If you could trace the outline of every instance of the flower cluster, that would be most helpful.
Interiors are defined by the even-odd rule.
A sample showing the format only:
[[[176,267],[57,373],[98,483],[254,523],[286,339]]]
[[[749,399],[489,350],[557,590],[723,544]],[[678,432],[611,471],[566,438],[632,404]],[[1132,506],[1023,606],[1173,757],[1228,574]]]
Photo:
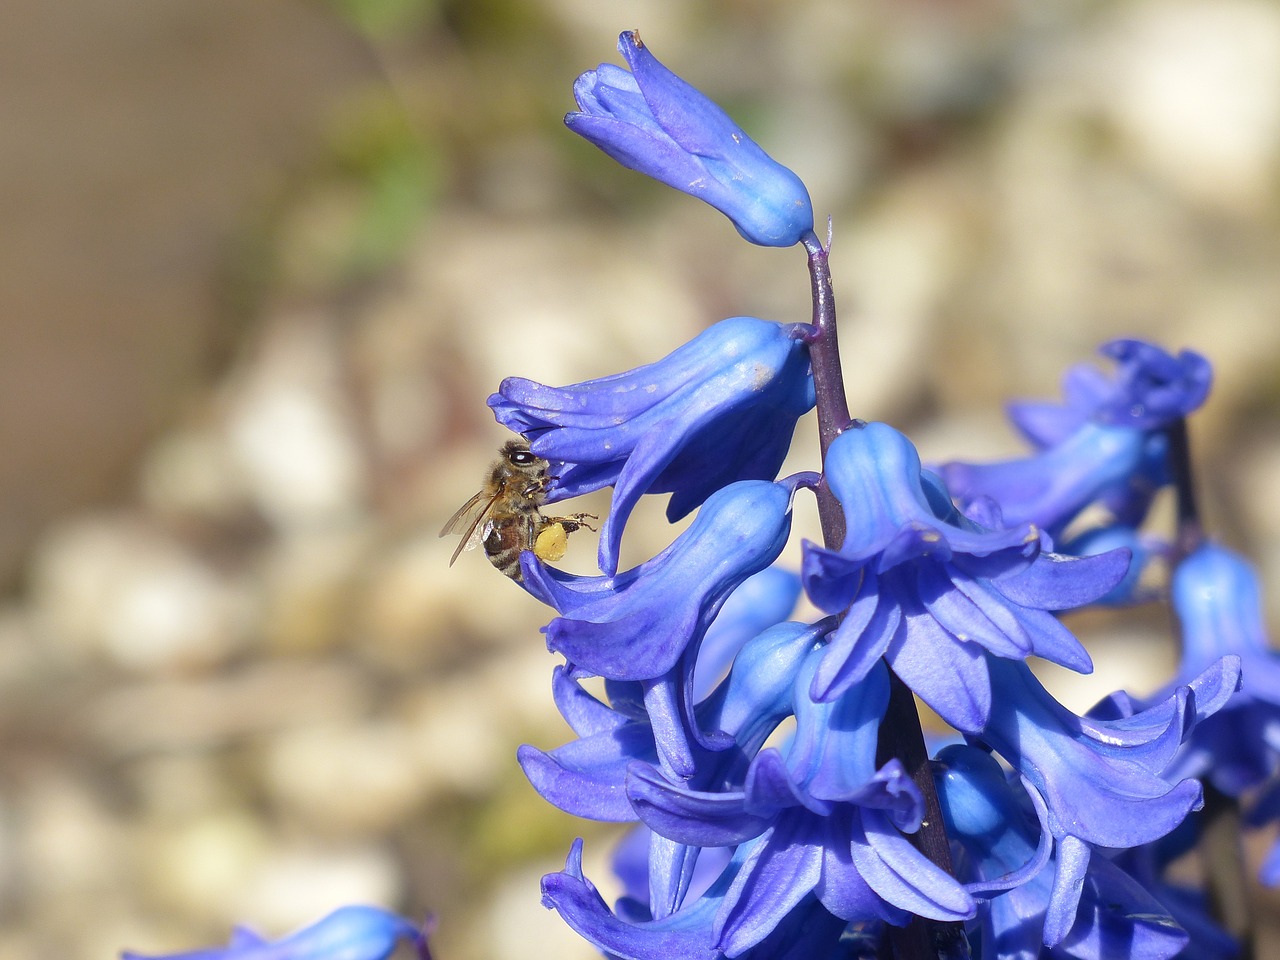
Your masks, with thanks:
[[[1237,711],[1242,649],[1224,644],[1189,663],[1165,694],[1143,705],[1119,695],[1083,717],[1056,702],[1028,667],[1033,656],[1088,673],[1090,655],[1060,619],[1061,612],[1132,593],[1133,568],[1150,553],[1136,533],[1156,491],[1175,480],[1173,428],[1205,400],[1211,375],[1203,358],[1125,339],[1102,348],[1117,365],[1113,378],[1083,366],[1067,375],[1065,404],[1015,406],[1014,419],[1038,449],[1030,458],[990,466],[955,462],[926,471],[910,439],[887,424],[852,421],[822,384],[839,379],[831,298],[817,297],[814,325],[726,319],[650,366],[558,389],[510,378],[489,401],[501,423],[527,436],[535,453],[558,463],[553,499],[613,485],[614,509],[601,535],[600,576],[571,576],[524,555],[524,585],[558,614],[545,629],[548,647],[567,660],[554,674],[554,698],[577,738],[554,750],[521,749],[524,771],[544,798],[577,817],[637,824],[616,863],[628,893],[611,908],[583,873],[581,843],[543,884],[544,901],[607,955],[625,957],[748,957],[884,955],[896,929],[914,921],[966,926],[969,945],[982,956],[1114,956],[1171,957],[1190,942],[1177,907],[1164,904],[1123,862],[1176,831],[1204,801],[1196,758],[1202,723]],[[826,254],[807,221],[798,234],[791,216],[804,190],[706,100],[656,62],[634,35],[624,34],[619,46],[633,71],[603,66],[580,79],[569,125],[623,163],[713,203],[751,240],[782,235],[807,249],[815,292],[826,282]],[[618,573],[618,545],[635,503],[645,493],[669,493],[671,520],[699,508],[694,523],[653,559]],[[893,731],[904,722],[893,686],[914,693],[969,742],[916,769]],[[822,618],[790,621],[796,579],[772,566],[789,538],[795,493],[817,487],[827,542],[803,544],[799,584]],[[816,403],[825,444],[821,474],[776,478],[799,417]],[[1108,538],[1065,539],[1069,525],[1094,503],[1109,508]],[[926,810],[938,802],[954,864],[930,850]],[[717,192],[691,168],[719,170],[743,143],[750,171],[716,180]],[[590,676],[606,678],[603,699],[579,685]]]
[[[805,248],[814,298],[812,324],[737,317],[721,321],[648,366],[559,388],[510,377],[488,401],[500,423],[526,437],[534,454],[557,464],[549,500],[612,486],[613,508],[601,531],[598,576],[569,575],[526,551],[521,557],[522,587],[555,612],[544,631],[549,650],[565,658],[552,674],[553,699],[575,737],[551,751],[522,746],[518,762],[541,797],[575,817],[632,825],[613,861],[625,894],[611,906],[583,872],[583,841],[573,844],[563,870],[542,879],[543,902],[608,957],[673,960],[892,957],[1140,959],[1227,955],[1234,935],[1166,876],[1170,859],[1208,835],[1206,801],[1242,804],[1252,824],[1280,817],[1280,660],[1266,648],[1256,578],[1246,563],[1201,535],[1186,451],[1186,418],[1206,400],[1212,373],[1203,357],[1126,339],[1104,345],[1113,374],[1082,366],[1067,373],[1064,404],[1020,403],[1011,413],[1035,451],[996,465],[955,461],[927,470],[910,439],[891,425],[852,420],[844,406],[827,251],[814,234],[808,191],[705,97],[661,65],[632,32],[618,44],[631,72],[605,64],[579,78],[568,126],[624,164],[716,206],[752,243]],[[1138,600],[1137,574],[1150,558],[1166,560],[1184,648],[1181,669],[1160,694],[1141,702],[1119,691],[1082,716],[1057,701],[1031,671],[1034,658],[1087,674],[1092,659],[1060,615],[1091,604]],[[661,553],[620,571],[619,545],[638,499],[669,493],[668,518],[696,517]],[[825,542],[801,544],[798,574],[779,567],[801,491],[814,490]],[[779,477],[799,419],[817,405],[822,470]],[[379,914],[350,954],[299,946],[274,956],[375,958],[409,930]],[[1174,488],[1180,528],[1166,545],[1140,531],[1158,490]],[[928,760],[915,698],[950,726],[956,740]],[[1280,882],[1280,844],[1263,867],[1264,882]],[[296,936],[298,944],[322,942],[332,918]],[[257,956],[236,946],[208,958]],[[816,615],[796,616],[801,590]],[[603,678],[602,694],[582,686],[584,678]]]

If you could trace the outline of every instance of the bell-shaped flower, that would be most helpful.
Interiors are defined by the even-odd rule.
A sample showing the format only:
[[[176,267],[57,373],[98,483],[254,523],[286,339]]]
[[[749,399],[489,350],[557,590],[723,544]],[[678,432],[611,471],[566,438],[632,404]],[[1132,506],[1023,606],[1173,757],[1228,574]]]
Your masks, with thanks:
[[[638,717],[606,704],[584,691],[564,667],[556,669],[553,688],[558,708],[580,738],[549,752],[521,746],[518,759],[533,786],[549,802],[573,815],[603,821],[624,822],[638,819],[625,790],[628,767],[634,762],[658,763],[658,746],[653,723],[643,713]],[[748,642],[737,656],[728,677],[694,711],[696,722],[705,728],[722,731],[732,740],[733,747],[712,752],[694,745],[696,787],[711,791],[742,782],[749,762],[780,722],[792,713],[792,690],[798,669],[826,626],[785,623],[772,626]]]
[[[989,669],[993,686],[999,691],[986,728],[977,736],[1005,759],[1045,801],[1049,830],[1062,848],[1070,840],[1079,858],[1075,862],[1081,870],[1088,861],[1087,845],[1122,849],[1148,843],[1169,833],[1203,802],[1200,784],[1192,779],[1171,780],[1163,775],[1194,724],[1222,708],[1240,684],[1239,659],[1229,656],[1213,664],[1188,684],[1177,688],[1164,700],[1137,713],[1103,709],[1081,718],[1056,701],[1022,662],[990,658]]]
[[[542,882],[543,904],[557,911],[574,930],[608,956],[622,960],[723,960],[727,953],[718,944],[716,918],[727,892],[737,877],[746,849],[738,851],[709,886],[673,912],[659,918],[650,917],[646,908],[632,897],[624,897],[612,912],[582,869],[582,840],[574,843],[563,871],[545,876]],[[815,896],[804,897],[771,931],[752,946],[727,954],[738,960],[808,960],[815,957],[852,958],[841,943],[846,921],[832,915]]]
[[[731,957],[759,943],[812,894],[832,914],[848,921],[882,920],[901,925],[913,914],[950,921],[972,915],[973,903],[957,884],[916,850],[902,834],[919,828],[924,800],[896,759],[876,770],[876,735],[888,698],[887,674],[882,665],[835,703],[814,703],[808,695],[821,651],[814,650],[797,676],[792,694],[797,733],[784,753],[769,747],[754,757],[741,786],[708,791],[693,783],[674,783],[649,766],[633,764],[626,787],[634,809],[654,833],[694,847],[750,845],[716,913],[717,946]]]
[[[788,451],[797,420],[815,404],[808,349],[802,335],[809,327],[737,316],[717,323],[660,361],[616,375],[555,389],[521,378],[507,378],[488,402],[500,424],[528,437],[533,452],[551,462],[555,478],[548,492],[553,501],[613,485],[611,509],[600,534],[599,565],[604,573],[616,573],[622,531],[638,499],[646,493],[671,493],[667,517],[675,521],[703,503],[712,493],[737,480],[774,480]]]
[[[1122,550],[1081,559],[1043,553],[1040,534],[1034,524],[991,530],[956,512],[937,478],[922,470],[915,448],[901,433],[884,424],[873,423],[844,432],[830,445],[825,464],[825,479],[845,512],[846,537],[838,551],[806,543],[801,576],[810,599],[827,613],[846,613],[832,637],[812,692],[816,699],[832,699],[859,681],[881,656],[920,697],[957,729],[971,734],[982,728],[991,709],[992,691],[985,654],[1020,660],[1033,654],[1084,673],[1092,668],[1087,652],[1050,611],[1073,608],[1109,592],[1128,569],[1128,553]],[[998,521],[974,509],[974,516],[998,527]]]
[[[1212,381],[1211,367],[1202,356],[1186,350],[1175,357],[1153,344],[1128,339],[1106,343],[1098,352],[1116,362],[1115,375],[1110,379],[1091,366],[1074,366],[1064,379],[1065,404],[1023,403],[1010,406],[1012,420],[1040,451],[1030,456],[986,465],[955,461],[938,468],[952,494],[966,504],[985,496],[998,503],[1005,522],[1013,526],[1032,521],[1055,537],[1088,505],[1101,502],[1119,522],[1134,527],[1143,520],[1156,491],[1168,481],[1165,429],[1203,404]]]
[[[1246,560],[1217,543],[1206,542],[1185,558],[1175,569],[1171,583],[1171,601],[1181,626],[1182,657],[1175,683],[1181,683],[1224,655],[1240,658],[1243,679],[1242,688],[1226,707],[1198,725],[1170,770],[1170,775],[1206,778],[1223,794],[1250,801],[1245,814],[1250,825],[1257,826],[1280,819],[1280,653],[1268,646],[1258,574]],[[1262,873],[1268,885],[1280,885],[1280,841],[1276,843]],[[1248,797],[1248,792],[1264,787],[1259,797]]]
[[[282,938],[270,941],[243,927],[236,928],[228,945],[175,954],[151,955],[124,952],[121,960],[339,960],[386,960],[401,942],[408,944],[421,960],[430,960],[426,929],[388,911],[373,906],[343,906],[311,925]]]
[[[1010,957],[1041,957],[1041,945],[1054,948],[1048,955],[1055,960],[1107,960],[1120,956],[1134,960],[1165,960],[1178,954],[1189,940],[1166,908],[1133,878],[1103,856],[1092,856],[1080,880],[1078,894],[1057,889],[1058,858],[1050,854],[1044,808],[1034,809],[1037,797],[1016,787],[989,754],[970,746],[952,745],[941,751],[934,765],[939,800],[956,856],[959,875],[974,893],[988,897],[967,927],[976,960],[1005,960]]]
[[[740,480],[709,497],[692,524],[665,550],[637,567],[613,576],[581,576],[565,574],[544,565],[526,551],[522,559],[525,586],[534,596],[561,613],[544,628],[550,651],[561,653],[582,674],[617,680],[650,680],[661,677],[697,646],[728,595],[749,577],[769,566],[780,554],[791,528],[791,484]]]
[[[564,121],[572,131],[592,142],[619,163],[702,200],[724,213],[744,238],[759,245],[791,247],[813,231],[813,210],[806,187],[792,171],[775,161],[740,129],[715,103],[656,60],[634,31],[622,33],[617,45],[631,72],[607,63],[578,77],[573,92],[581,112],[569,113]]]
[[[1250,564],[1234,552],[1209,541],[1190,554],[1175,569],[1171,584],[1171,599],[1181,627],[1182,657],[1175,683],[1184,683],[1221,657],[1233,655],[1240,657],[1243,681],[1241,692],[1223,709],[1198,726],[1175,769],[1182,776],[1206,777],[1223,793],[1236,797],[1268,780],[1280,766],[1280,652],[1269,648],[1257,574]]]

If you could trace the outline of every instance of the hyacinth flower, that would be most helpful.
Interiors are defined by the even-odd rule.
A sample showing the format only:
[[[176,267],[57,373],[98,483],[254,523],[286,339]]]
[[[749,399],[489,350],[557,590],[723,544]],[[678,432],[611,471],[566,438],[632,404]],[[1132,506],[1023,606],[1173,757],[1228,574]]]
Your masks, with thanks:
[[[774,480],[788,451],[796,423],[815,403],[803,326],[739,317],[720,321],[660,361],[624,373],[555,389],[521,378],[506,378],[488,401],[499,423],[527,437],[534,453],[556,464],[556,477],[548,492],[552,501],[613,485],[611,511],[601,529],[599,567],[606,573],[616,573],[622,531],[637,501],[644,493],[671,493],[667,517],[674,522],[702,504],[714,491],[740,479]]]
[[[813,697],[830,700],[859,681],[882,656],[914,691],[955,728],[971,734],[982,730],[991,712],[993,693],[986,654],[1020,660],[1032,654],[1085,673],[1092,663],[1077,639],[1049,612],[1086,604],[1111,590],[1125,574],[1130,556],[1122,550],[1084,558],[1068,558],[1043,552],[1040,533],[1032,523],[989,531],[957,513],[936,477],[922,470],[914,445],[888,425],[874,423],[844,432],[831,444],[826,461],[826,481],[844,510],[845,540],[839,551],[806,543],[802,575],[809,598],[826,613],[846,613],[815,676]]]
[[[798,574],[777,566],[772,566],[749,578],[732,592],[707,630],[697,659],[693,695],[695,702],[704,699],[719,682],[745,644],[766,629],[788,619],[795,607],[801,591],[801,583]]]
[[[816,957],[854,960],[843,945],[846,921],[831,914],[815,896],[808,896],[762,939],[739,952],[727,954],[717,946],[717,914],[745,856],[746,848],[740,849],[706,890],[676,911],[660,918],[649,918],[636,901],[626,897],[619,913],[612,911],[582,870],[582,840],[575,840],[563,871],[545,876],[542,882],[543,904],[557,911],[574,930],[610,957],[637,960],[721,960],[728,955],[738,960],[805,960]]]
[[[887,696],[883,672],[872,673],[861,692],[834,704],[812,704],[807,694],[816,664],[812,634],[787,636],[779,626],[752,641],[729,675],[754,688],[768,676],[768,694],[724,698],[723,726],[738,728],[734,716],[771,714],[772,722],[754,727],[757,736],[786,714],[781,701],[797,712],[797,735],[785,758],[776,749],[757,751],[764,737],[737,737],[744,756],[754,754],[752,764],[722,763],[718,774],[681,788],[640,759],[629,765],[626,790],[633,809],[654,829],[650,845],[675,840],[675,851],[692,851],[692,858],[663,860],[670,870],[700,868],[711,853],[736,849],[728,859],[717,855],[702,882],[688,882],[655,912],[653,891],[680,888],[677,877],[653,877],[653,845],[644,871],[649,888],[648,906],[635,862],[625,869],[632,878],[630,895],[612,912],[581,873],[580,847],[575,847],[563,872],[543,879],[544,900],[590,941],[611,955],[643,957],[672,956],[815,956],[802,950],[835,949],[849,920],[889,920],[901,924],[913,913],[951,918],[973,914],[973,904],[959,886],[909,845],[900,831],[920,826],[921,798],[896,761],[877,772],[872,763],[876,726]],[[785,699],[777,695],[780,677],[790,677]]]
[[[577,816],[607,822],[627,822],[639,819],[624,789],[629,769],[634,762],[658,763],[657,733],[649,716],[602,702],[581,688],[565,667],[557,667],[553,682],[556,705],[579,739],[547,753],[525,745],[519,752],[519,759],[532,784],[547,801]],[[793,680],[805,658],[829,624],[810,625],[787,622],[769,627],[744,645],[726,679],[693,712],[699,726],[723,732],[734,746],[712,751],[693,746],[698,760],[695,786],[707,790],[742,781],[748,763],[781,721],[791,714]]]
[[[977,738],[994,748],[1024,779],[1024,785],[1040,797],[1046,809],[1046,827],[1054,839],[1059,862],[1056,888],[1061,906],[1068,906],[1089,863],[1090,847],[1128,848],[1150,843],[1171,832],[1204,801],[1199,781],[1169,775],[1166,771],[1192,727],[1222,708],[1240,685],[1240,659],[1227,656],[1147,710],[1103,719],[1099,716],[1079,717],[1053,699],[1024,664],[990,657],[989,669],[1000,694],[987,726]]]
[[[951,494],[966,504],[984,497],[997,501],[1006,524],[1035,523],[1055,537],[1090,504],[1101,503],[1121,525],[1136,526],[1144,519],[1155,492],[1168,481],[1166,431],[1204,403],[1212,381],[1211,367],[1202,356],[1187,350],[1174,356],[1153,344],[1125,338],[1105,344],[1099,352],[1117,364],[1111,380],[1090,366],[1073,367],[1064,380],[1064,404],[1024,403],[1010,406],[1011,419],[1039,451],[1027,457],[983,465],[955,460],[938,468]]]
[[[902,925],[913,915],[951,921],[973,916],[974,904],[953,879],[923,856],[903,835],[919,829],[924,799],[896,759],[875,768],[878,727],[888,699],[887,675],[882,665],[835,703],[815,703],[808,696],[821,651],[815,649],[795,678],[792,706],[796,719],[796,732],[785,752],[770,747],[753,758],[740,786],[711,791],[669,780],[654,768],[633,764],[626,789],[635,810],[655,834],[692,847],[746,846],[746,855],[735,858],[736,872],[718,904],[714,928],[718,948],[732,957],[761,942],[812,894],[832,914],[848,921],[882,921]]]
[[[975,957],[985,960],[1042,956],[1041,945],[1052,948],[1050,956],[1059,960],[1106,960],[1118,956],[1135,960],[1165,960],[1178,955],[1190,939],[1165,906],[1130,875],[1102,855],[1091,856],[1083,872],[1071,869],[1060,871],[1058,859],[1043,841],[1049,834],[1046,809],[1035,794],[1019,790],[990,755],[970,746],[952,745],[941,750],[934,765],[940,803],[957,856],[960,875],[974,895],[985,898],[968,926]],[[1079,883],[1079,895],[1066,895],[1057,886],[1060,873]]]
[[[343,906],[311,925],[278,940],[270,941],[243,927],[236,928],[228,945],[168,955],[146,955],[129,952],[122,953],[122,960],[387,960],[401,943],[408,944],[420,960],[430,960],[426,929],[386,910],[370,906]]]
[[[631,72],[606,63],[581,75],[574,85],[574,95],[581,112],[569,113],[564,120],[569,129],[590,141],[619,163],[704,201],[725,214],[745,239],[764,246],[792,246],[813,230],[813,213],[808,191],[797,176],[766,153],[712,101],[660,63],[632,30],[620,35],[618,47]]]
[[[1280,654],[1268,646],[1257,573],[1249,563],[1221,545],[1208,540],[1177,565],[1171,583],[1171,601],[1181,627],[1182,653],[1176,683],[1225,655],[1241,658],[1243,689],[1221,710],[1198,726],[1170,771],[1173,775],[1205,778],[1227,797],[1240,798],[1261,785],[1268,788],[1249,812],[1250,820],[1258,824],[1280,819],[1280,804],[1276,795],[1280,788]],[[1269,884],[1280,880],[1272,863],[1263,866]],[[1280,842],[1271,851],[1272,862],[1280,856]]]
[[[716,492],[704,503],[692,525],[658,556],[616,576],[574,576],[555,571],[527,552],[522,559],[525,585],[528,591],[561,614],[544,628],[549,650],[563,654],[578,676],[600,676],[613,681],[638,681],[643,684],[645,707],[656,727],[660,753],[668,768],[682,777],[692,772],[690,736],[711,745],[690,719],[694,669],[701,640],[728,596],[746,579],[774,563],[785,544],[790,530],[792,498],[797,480],[781,482],[740,481]]]

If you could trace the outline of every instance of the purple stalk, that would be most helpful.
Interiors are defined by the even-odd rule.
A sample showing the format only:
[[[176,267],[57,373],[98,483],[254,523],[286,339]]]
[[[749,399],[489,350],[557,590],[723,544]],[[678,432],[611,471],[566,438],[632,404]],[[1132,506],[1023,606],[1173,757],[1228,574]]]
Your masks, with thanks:
[[[813,331],[808,338],[817,405],[820,444],[824,464],[830,444],[845,430],[862,428],[864,422],[850,418],[837,339],[837,325],[828,251],[812,231],[801,239],[808,256],[813,308]],[[894,756],[900,760],[923,795],[926,814],[920,829],[907,839],[936,865],[954,876],[946,833],[914,697],[904,682],[890,669],[890,700],[879,730],[877,763],[882,764]],[[916,917],[905,927],[888,927],[895,960],[966,960],[971,955],[962,925]],[[825,547],[839,549],[846,535],[843,510],[823,479],[816,492]]]
[[[1220,924],[1240,945],[1236,960],[1253,960],[1256,947],[1246,862],[1241,844],[1242,816],[1238,799],[1221,792],[1207,779],[1203,782],[1204,808],[1200,815],[1202,826],[1200,853],[1211,912]],[[1189,436],[1186,419],[1182,416],[1165,430],[1168,441],[1168,464],[1175,492],[1176,529],[1173,562],[1179,563],[1203,544],[1205,537],[1199,511],[1190,452]]]

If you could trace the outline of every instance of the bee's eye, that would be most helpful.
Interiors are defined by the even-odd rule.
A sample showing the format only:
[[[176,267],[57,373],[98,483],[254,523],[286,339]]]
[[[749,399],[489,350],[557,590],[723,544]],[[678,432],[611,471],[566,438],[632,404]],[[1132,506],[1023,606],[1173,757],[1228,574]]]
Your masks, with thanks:
[[[515,465],[520,466],[533,465],[538,458],[530,452],[521,450],[513,452],[510,457],[511,462]]]

